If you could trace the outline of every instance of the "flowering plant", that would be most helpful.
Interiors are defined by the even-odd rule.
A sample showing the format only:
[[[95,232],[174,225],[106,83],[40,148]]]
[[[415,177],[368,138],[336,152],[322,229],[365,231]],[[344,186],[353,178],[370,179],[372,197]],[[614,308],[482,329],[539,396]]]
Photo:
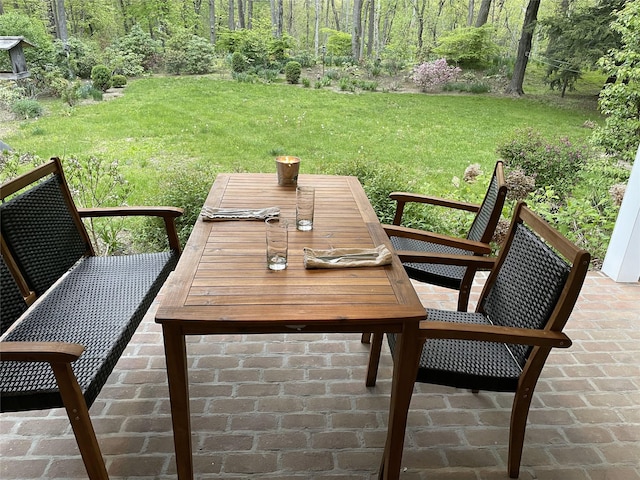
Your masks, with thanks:
[[[413,71],[412,77],[415,84],[421,87],[424,92],[433,90],[446,84],[455,81],[462,71],[459,67],[448,66],[446,58],[442,58],[435,61],[423,63],[415,67]]]

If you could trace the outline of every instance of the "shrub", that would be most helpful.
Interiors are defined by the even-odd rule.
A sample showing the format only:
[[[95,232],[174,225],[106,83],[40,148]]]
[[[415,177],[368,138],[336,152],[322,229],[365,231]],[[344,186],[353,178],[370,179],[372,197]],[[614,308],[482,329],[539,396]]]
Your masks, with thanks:
[[[102,91],[105,91],[109,89],[111,85],[111,71],[104,65],[97,65],[92,68],[91,75],[92,82],[94,87]]]
[[[405,64],[403,60],[395,58],[387,58],[382,61],[381,67],[391,76],[395,76],[401,71],[405,68]]]
[[[110,161],[94,156],[83,158],[69,158],[64,160],[65,170],[74,199],[79,206],[87,208],[96,207],[118,206],[125,204],[130,191],[130,186],[120,173],[118,160]],[[105,255],[114,251],[121,251],[123,247],[120,240],[123,227],[123,222],[121,218],[93,218],[86,220],[87,229],[98,254]]]
[[[270,43],[273,39],[270,29],[255,27],[251,30],[247,29],[231,31],[222,29],[219,34],[217,39],[215,48],[221,52],[231,54],[237,52],[243,55],[245,62],[254,66],[265,66],[269,64],[269,47]]]
[[[500,145],[497,150],[500,157],[504,160],[507,167],[512,168],[520,167],[526,175],[536,177],[536,188],[553,186],[556,191],[564,193],[575,183],[579,173],[588,159],[586,147],[579,145],[574,145],[566,138],[561,138],[553,142],[543,138],[541,134],[531,129],[517,129],[511,138]]]
[[[326,47],[326,51],[329,56],[350,57],[352,52],[351,39],[351,34],[329,29],[323,29],[323,33],[328,34],[328,37]]]
[[[232,72],[239,73],[246,71],[247,67],[247,62],[243,54],[237,51],[232,54],[231,59],[231,66]]]
[[[176,219],[176,225],[181,243],[185,244],[198,217],[215,176],[214,172],[204,171],[200,168],[181,168],[173,166],[166,177],[165,184],[157,198],[149,200],[151,204],[176,206],[184,209],[184,214]],[[166,235],[162,219],[147,219],[136,240],[144,244],[150,244],[160,248],[166,248]]]
[[[55,57],[57,66],[65,77],[71,79],[75,77],[86,79],[90,78],[92,67],[100,63],[100,51],[96,44],[85,40],[70,36],[65,45],[61,40],[57,39],[54,42]]]
[[[192,34],[186,31],[182,31],[173,37],[167,44],[167,52],[165,57],[167,68],[171,73],[202,74],[210,72],[214,57],[215,49],[208,41],[201,37]]]
[[[460,68],[447,65],[446,59],[442,58],[432,62],[424,63],[415,67],[412,76],[413,80],[416,85],[420,86],[423,91],[431,91],[448,83],[455,81],[458,76],[461,72]]]
[[[36,100],[24,98],[15,101],[12,106],[12,112],[19,118],[24,119],[35,118],[41,116],[43,112],[43,108]]]
[[[288,83],[293,84],[298,84],[301,73],[301,66],[299,62],[295,61],[289,61],[285,66],[285,77]]]
[[[308,88],[310,87],[310,80],[307,78],[302,78],[301,82],[303,86],[303,87]]]
[[[312,54],[308,52],[299,52],[291,59],[300,63],[302,68],[307,68],[315,66],[316,62],[316,58]]]
[[[78,101],[81,98],[80,93],[81,82],[76,80],[77,81],[70,81],[59,77],[51,83],[52,87],[55,91],[55,94],[58,96],[66,103],[70,106],[74,106]]]
[[[492,58],[500,51],[491,38],[493,31],[493,27],[486,25],[482,27],[467,27],[458,29],[451,32],[440,37],[440,45],[433,49],[435,53],[463,66],[470,67],[483,67],[489,65]]]
[[[119,73],[130,77],[137,76],[152,70],[157,67],[160,58],[159,53],[161,49],[161,45],[159,41],[154,39],[137,24],[135,24],[127,35],[119,38],[110,46],[104,50],[110,60],[107,64],[115,73]]]
[[[101,101],[103,98],[103,92],[97,89],[90,84],[85,84],[80,86],[78,93],[80,98],[91,98],[96,101]]]
[[[600,65],[606,74],[615,79],[614,83],[607,83],[600,93],[599,106],[602,113],[606,115],[605,124],[595,130],[591,139],[594,144],[604,149],[607,153],[619,156],[623,160],[633,163],[637,151],[640,134],[640,37],[639,33],[640,1],[626,2],[624,7],[616,15],[616,20],[611,24],[611,28],[621,36],[621,48],[612,50],[600,60]]]
[[[24,49],[25,59],[33,76],[34,70],[47,68],[54,63],[55,56],[52,38],[47,29],[47,25],[36,15],[29,16],[15,11],[6,11],[0,15],[0,36],[22,36],[37,47],[33,48],[29,47]],[[9,56],[2,50],[0,57],[0,65],[4,62],[9,62]],[[8,71],[12,71],[9,65]]]
[[[113,76],[111,80],[112,86],[116,88],[120,88],[124,87],[127,83],[127,78],[123,75],[117,74]]]

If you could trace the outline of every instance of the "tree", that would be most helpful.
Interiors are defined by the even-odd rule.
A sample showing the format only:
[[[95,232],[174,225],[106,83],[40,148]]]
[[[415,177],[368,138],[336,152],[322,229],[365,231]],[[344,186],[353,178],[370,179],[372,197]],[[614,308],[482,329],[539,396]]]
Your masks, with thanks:
[[[54,9],[54,15],[56,27],[56,34],[58,39],[59,39],[66,45],[68,38],[67,24],[65,11],[64,4],[64,0],[55,0],[53,5]]]
[[[476,20],[475,27],[481,27],[487,23],[491,5],[491,0],[482,0]]]
[[[363,0],[353,0],[353,17],[352,40],[352,56],[355,61],[359,61],[361,58],[361,47],[362,25],[362,14]]]
[[[591,139],[594,144],[604,149],[607,153],[612,154],[632,163],[640,140],[640,0],[630,0],[616,16],[616,20],[611,24],[611,28],[621,35],[621,47],[613,50],[600,61],[603,71],[616,80],[604,86],[600,95],[599,104],[601,112],[606,116],[605,125],[596,129]]]
[[[211,44],[214,45],[216,41],[216,29],[215,6],[215,0],[209,0],[209,18],[210,36],[209,34]]]
[[[536,26],[537,16],[540,4],[540,0],[529,0],[524,19],[522,31],[518,47],[515,65],[512,78],[505,92],[516,95],[524,95],[523,85],[525,73],[530,53],[534,31]]]
[[[620,46],[620,35],[609,27],[614,18],[614,12],[623,7],[625,0],[610,0],[591,7],[569,10],[567,5],[563,4],[557,15],[541,21],[542,31],[548,39],[548,44],[545,54],[547,65],[546,79],[552,89],[559,89],[563,98],[567,89],[572,89],[576,81],[580,78],[583,69],[593,69],[600,58],[606,54],[609,50]]]

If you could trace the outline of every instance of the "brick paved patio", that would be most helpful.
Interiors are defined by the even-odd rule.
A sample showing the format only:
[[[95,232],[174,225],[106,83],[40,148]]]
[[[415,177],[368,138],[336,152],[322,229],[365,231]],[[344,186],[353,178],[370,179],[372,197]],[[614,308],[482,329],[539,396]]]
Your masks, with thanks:
[[[193,337],[188,340],[196,478],[243,479],[312,479],[357,480],[375,478],[385,436],[391,368],[388,349],[384,351],[377,386],[368,390],[363,383],[369,348],[359,342],[359,335],[318,335],[292,334],[259,336]],[[566,330],[575,343],[570,350],[554,350],[543,372],[530,413],[520,479],[640,480],[640,284],[616,284],[598,271],[589,273],[583,293]],[[111,479],[174,479],[175,469],[161,331],[150,313],[141,325],[91,411]],[[466,391],[418,384],[413,398],[403,460],[405,467],[401,479],[507,479],[505,464],[512,394],[484,393],[476,395]],[[0,415],[0,479],[40,479],[87,478],[63,409]],[[425,305],[437,308],[455,308],[455,293],[416,284]]]

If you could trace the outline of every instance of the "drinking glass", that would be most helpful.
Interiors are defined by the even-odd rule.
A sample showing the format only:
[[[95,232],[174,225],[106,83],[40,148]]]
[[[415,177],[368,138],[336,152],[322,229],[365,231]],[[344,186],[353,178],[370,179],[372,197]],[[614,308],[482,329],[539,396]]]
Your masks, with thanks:
[[[266,228],[266,256],[268,268],[272,270],[284,270],[287,266],[288,240],[288,221],[273,217],[265,220]]]
[[[305,231],[309,231],[313,229],[314,208],[315,192],[315,187],[299,186],[296,190],[296,226],[298,230]]]

